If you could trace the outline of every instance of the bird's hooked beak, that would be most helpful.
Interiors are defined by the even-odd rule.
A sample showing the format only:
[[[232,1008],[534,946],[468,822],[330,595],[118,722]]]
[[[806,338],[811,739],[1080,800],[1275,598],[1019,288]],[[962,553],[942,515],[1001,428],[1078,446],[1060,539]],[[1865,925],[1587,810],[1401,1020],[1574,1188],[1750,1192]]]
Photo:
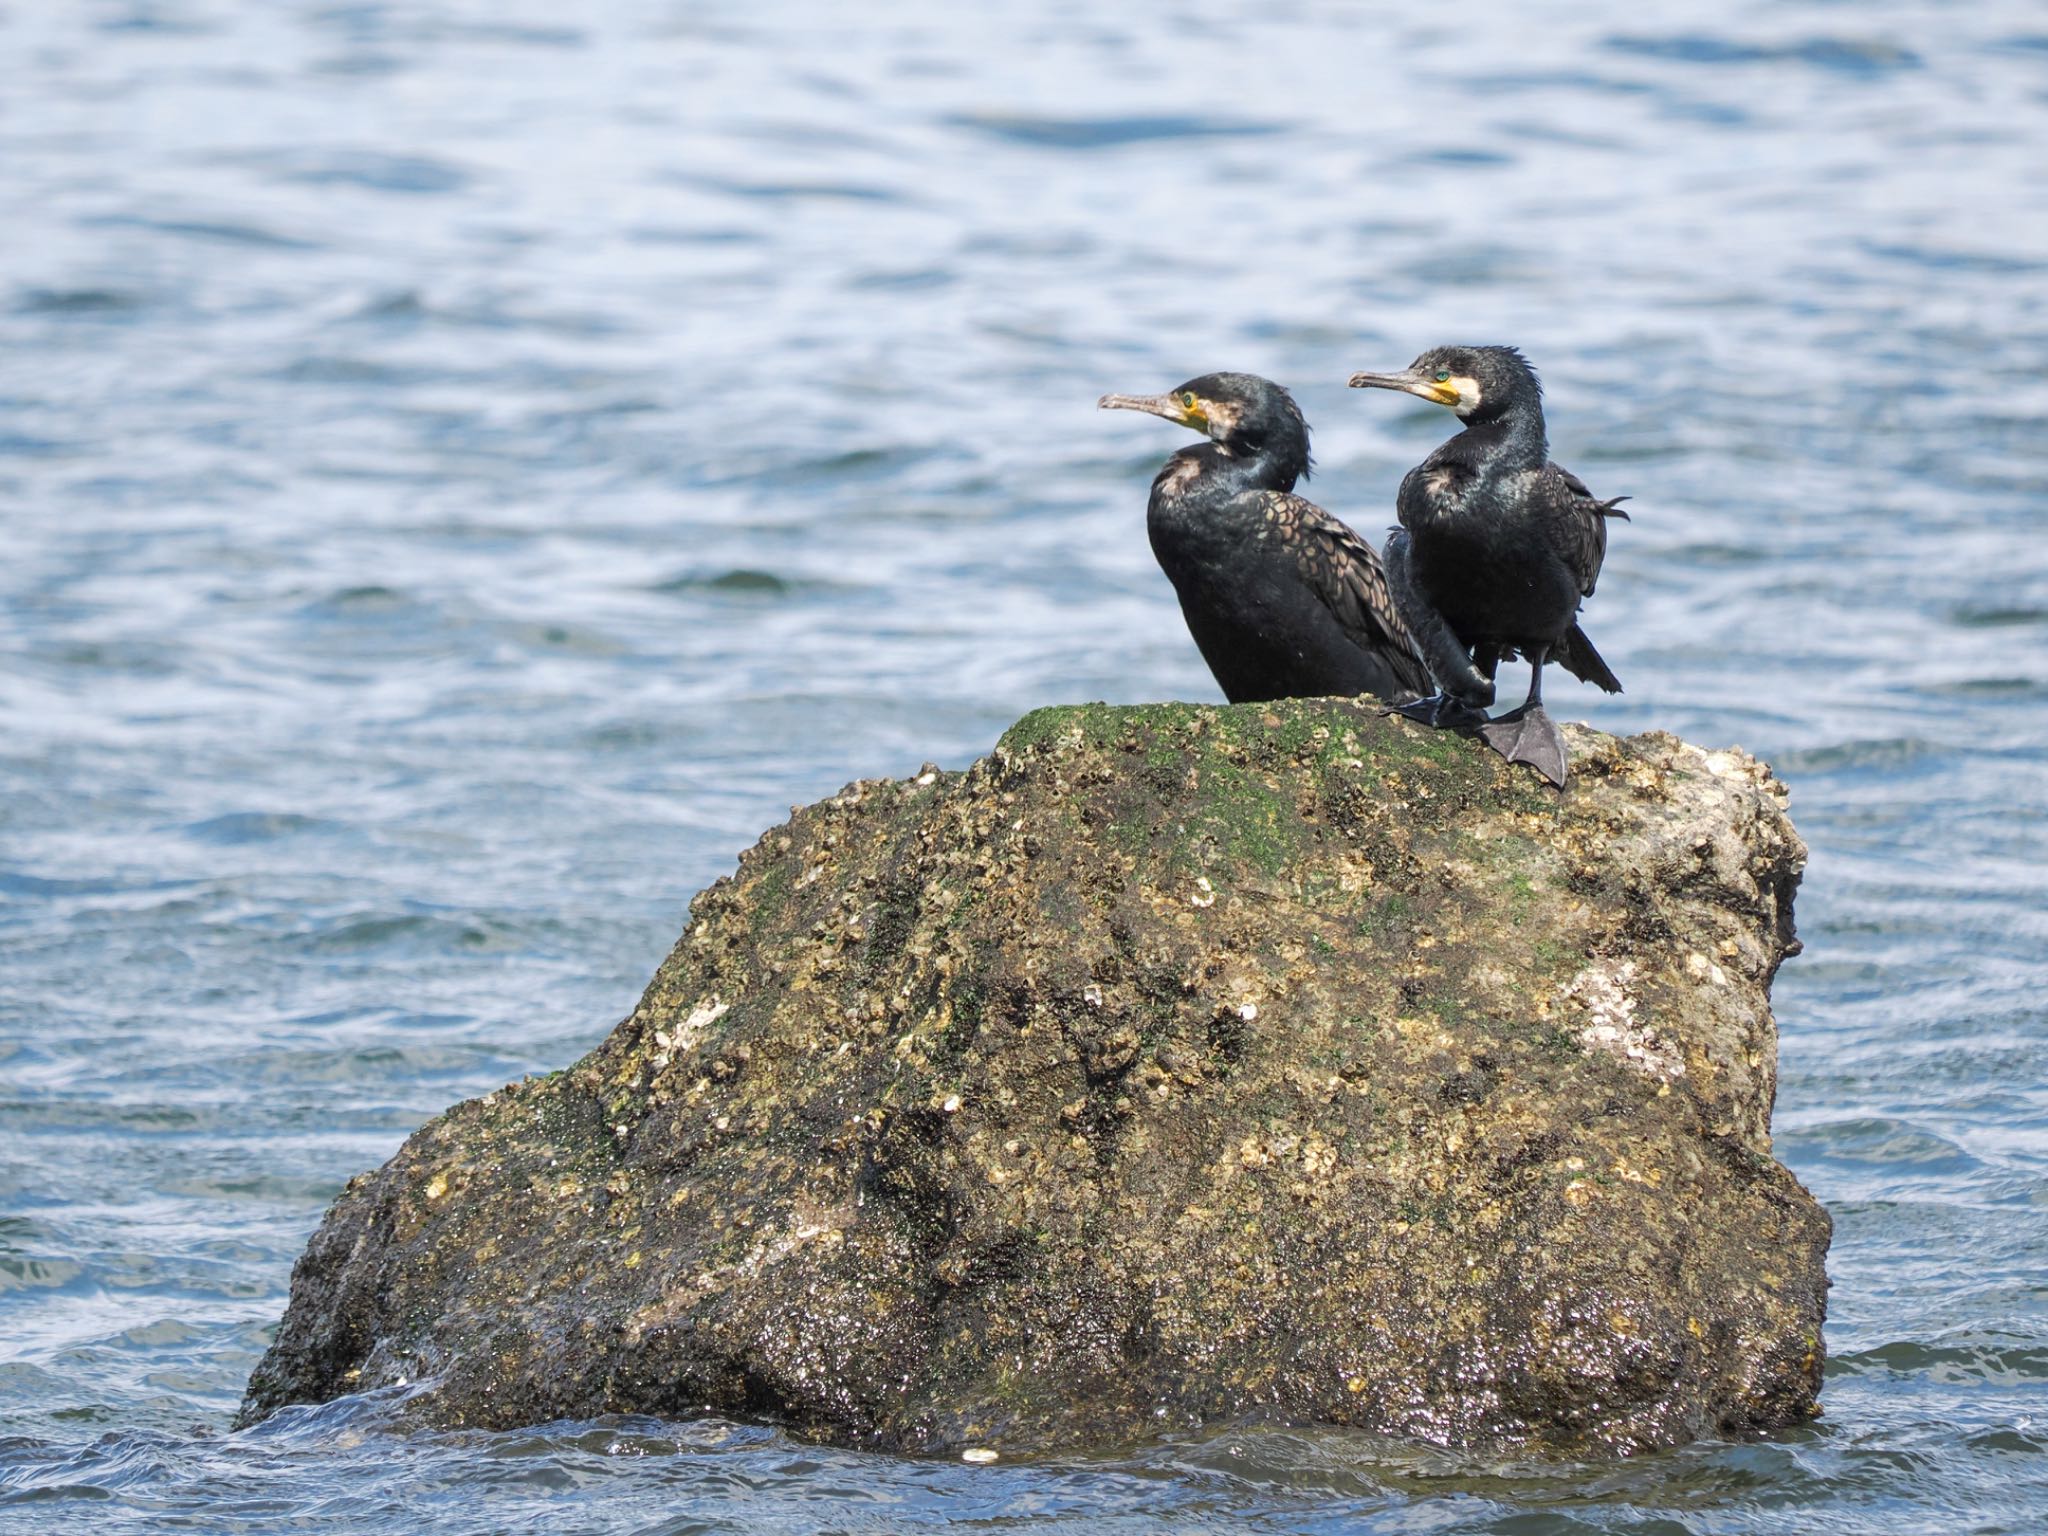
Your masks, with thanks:
[[[1348,379],[1349,386],[1355,388],[1379,388],[1408,393],[1442,406],[1456,407],[1462,398],[1453,381],[1439,381],[1428,371],[1412,367],[1396,373],[1356,372]]]
[[[1198,404],[1188,406],[1183,395],[1165,394],[1154,396],[1141,396],[1121,394],[1106,394],[1099,399],[1097,408],[1136,410],[1156,415],[1198,431],[1206,432],[1209,426],[1208,419]]]

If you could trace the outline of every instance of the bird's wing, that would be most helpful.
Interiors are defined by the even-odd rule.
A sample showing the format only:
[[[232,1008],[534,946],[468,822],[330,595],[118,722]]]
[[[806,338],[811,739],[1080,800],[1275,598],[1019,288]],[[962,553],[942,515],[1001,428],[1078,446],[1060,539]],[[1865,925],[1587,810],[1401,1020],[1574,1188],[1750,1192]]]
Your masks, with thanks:
[[[1429,457],[1406,473],[1397,492],[1396,504],[1399,523],[1412,530],[1433,520],[1434,510],[1441,500],[1456,500],[1464,494],[1472,477],[1470,467],[1453,458],[1440,458],[1433,452]]]
[[[1263,515],[1280,539],[1292,550],[1309,587],[1331,611],[1348,637],[1361,647],[1381,653],[1398,676],[1419,692],[1428,692],[1432,684],[1417,641],[1395,607],[1382,563],[1373,548],[1343,522],[1301,496],[1267,491],[1259,496]]]
[[[1555,464],[1546,464],[1537,493],[1549,502],[1562,538],[1562,545],[1583,596],[1593,595],[1606,551],[1607,533],[1606,524],[1608,517],[1628,518],[1618,507],[1626,498],[1598,499],[1577,475]]]

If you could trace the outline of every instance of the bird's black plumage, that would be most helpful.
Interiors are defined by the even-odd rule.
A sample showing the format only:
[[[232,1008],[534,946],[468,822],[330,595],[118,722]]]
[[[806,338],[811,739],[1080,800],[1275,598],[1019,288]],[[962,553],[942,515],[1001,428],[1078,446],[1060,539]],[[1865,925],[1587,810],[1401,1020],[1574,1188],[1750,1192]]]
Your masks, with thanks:
[[[1551,660],[1611,693],[1622,687],[1576,621],[1581,603],[1594,592],[1606,549],[1606,523],[1620,500],[1598,500],[1576,475],[1549,461],[1540,386],[1534,370],[1512,347],[1433,348],[1402,373],[1353,375],[1352,386],[1396,389],[1451,407],[1465,427],[1404,477],[1396,502],[1402,530],[1388,541],[1387,561],[1398,607],[1424,648],[1439,687],[1468,705],[1491,703],[1493,670],[1504,656],[1518,652],[1533,664],[1531,693],[1517,715],[1541,710],[1541,668]],[[1562,781],[1563,761],[1560,741],[1554,777]]]
[[[1413,699],[1429,687],[1429,675],[1391,597],[1380,561],[1371,546],[1335,517],[1292,491],[1311,468],[1308,429],[1297,405],[1281,386],[1251,374],[1216,373],[1193,379],[1164,396],[1103,396],[1101,407],[1144,410],[1203,432],[1209,440],[1176,451],[1152,483],[1147,526],[1153,551],[1177,592],[1192,638],[1231,702],[1367,693],[1395,702]]]

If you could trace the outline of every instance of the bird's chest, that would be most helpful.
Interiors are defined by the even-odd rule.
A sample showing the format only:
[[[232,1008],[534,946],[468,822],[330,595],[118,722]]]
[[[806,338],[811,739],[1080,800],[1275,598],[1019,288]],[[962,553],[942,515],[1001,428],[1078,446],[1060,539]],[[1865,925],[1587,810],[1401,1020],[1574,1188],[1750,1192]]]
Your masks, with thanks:
[[[1297,562],[1280,529],[1252,506],[1211,506],[1200,511],[1157,509],[1147,522],[1155,555],[1175,589],[1190,631],[1233,697],[1237,696],[1227,672],[1248,667],[1255,671],[1283,663],[1296,650],[1300,629],[1313,623],[1315,604],[1306,601]]]
[[[1270,521],[1251,508],[1231,504],[1199,506],[1164,498],[1155,501],[1148,515],[1148,535],[1157,560],[1175,584],[1230,582],[1271,553],[1274,535]]]
[[[1413,561],[1418,583],[1462,636],[1512,638],[1525,630],[1550,628],[1554,619],[1574,612],[1578,602],[1568,575],[1537,523],[1509,515],[1485,515],[1470,511],[1462,516],[1441,518],[1412,534]]]

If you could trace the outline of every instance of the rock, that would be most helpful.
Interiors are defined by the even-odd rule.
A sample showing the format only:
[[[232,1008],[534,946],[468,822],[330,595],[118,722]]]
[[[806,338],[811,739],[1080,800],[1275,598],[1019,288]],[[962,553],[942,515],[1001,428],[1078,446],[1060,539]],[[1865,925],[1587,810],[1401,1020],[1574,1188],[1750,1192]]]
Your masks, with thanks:
[[[1091,706],[1037,711],[971,770],[857,784],[792,816],[695,901],[687,930],[630,1017],[577,1066],[452,1108],[342,1194],[299,1263],[282,1332],[252,1378],[242,1417],[404,1381],[418,1422],[502,1427],[609,1412],[760,1417],[841,1444],[925,1452],[1039,1453],[1236,1419],[1339,1425],[1463,1446],[1617,1452],[1793,1425],[1817,1411],[1829,1219],[1769,1150],[1776,1043],[1767,990],[1793,940],[1792,900],[1805,854],[1769,770],[1738,751],[1705,752],[1657,732],[1625,741],[1574,728],[1572,784],[1562,795],[1464,740],[1328,699],[1261,706]]]

